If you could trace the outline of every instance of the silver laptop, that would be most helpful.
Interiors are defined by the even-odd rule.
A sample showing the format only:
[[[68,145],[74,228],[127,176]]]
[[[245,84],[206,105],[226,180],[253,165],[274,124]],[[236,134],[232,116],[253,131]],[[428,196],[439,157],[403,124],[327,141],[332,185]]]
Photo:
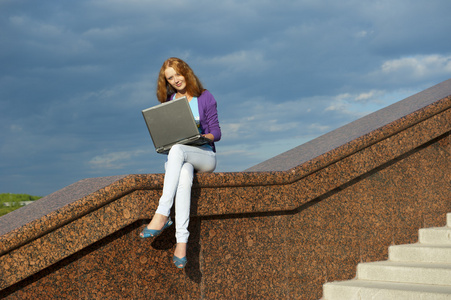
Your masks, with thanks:
[[[189,105],[189,103],[186,97],[182,97],[171,101],[166,102],[144,110],[142,112],[154,145],[157,152],[164,154],[168,153],[171,147],[175,144],[202,145],[211,141],[200,134]]]

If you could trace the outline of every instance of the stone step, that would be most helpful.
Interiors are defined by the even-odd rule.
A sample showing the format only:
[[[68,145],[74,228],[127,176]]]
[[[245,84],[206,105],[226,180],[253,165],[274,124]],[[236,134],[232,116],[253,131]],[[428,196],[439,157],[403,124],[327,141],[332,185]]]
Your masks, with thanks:
[[[448,227],[443,227],[427,228],[419,229],[419,242],[423,244],[447,244],[451,245],[451,227],[446,226]],[[447,215],[451,217],[451,213]],[[448,220],[448,222],[450,218],[448,216]]]
[[[440,263],[451,263],[451,244],[445,245],[439,245],[423,244],[418,243],[414,244],[389,246],[389,261],[408,262]]]
[[[451,286],[432,285],[412,284],[385,282],[381,282],[358,280],[348,280],[348,281],[325,283],[323,291],[323,300],[423,300],[427,299],[432,300],[451,300]]]
[[[357,265],[357,279],[366,280],[409,283],[440,285],[447,285],[451,286],[451,263],[446,263],[434,264],[430,263],[408,262],[381,261],[381,262],[362,263]]]
[[[389,260],[380,262],[362,263],[357,265],[357,274],[356,279],[347,281],[326,283],[323,288],[323,300],[330,300],[371,300],[416,300],[423,300],[427,299],[438,300],[451,300],[451,213],[447,213],[447,226],[438,228],[427,228],[419,230],[419,243],[407,245],[395,245],[389,247]]]

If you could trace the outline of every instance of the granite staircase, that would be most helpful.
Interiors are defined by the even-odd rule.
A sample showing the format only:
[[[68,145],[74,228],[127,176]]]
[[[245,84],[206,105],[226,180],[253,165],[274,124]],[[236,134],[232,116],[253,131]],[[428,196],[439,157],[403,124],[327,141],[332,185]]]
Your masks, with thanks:
[[[323,300],[389,300],[394,299],[398,300],[431,299],[435,300],[442,299],[451,299],[451,213],[447,213],[447,226],[434,228],[419,229],[419,242],[414,244],[400,245],[394,245],[389,247],[388,261],[362,263],[358,264],[356,278],[352,280],[326,283],[323,287]]]

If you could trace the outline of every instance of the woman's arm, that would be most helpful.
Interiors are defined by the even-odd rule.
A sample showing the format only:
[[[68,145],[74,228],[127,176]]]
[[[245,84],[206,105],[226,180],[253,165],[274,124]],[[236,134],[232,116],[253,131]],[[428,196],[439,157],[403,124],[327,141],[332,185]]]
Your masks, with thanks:
[[[219,141],[221,137],[221,130],[219,124],[218,118],[217,105],[216,101],[213,96],[210,92],[206,90],[202,96],[206,97],[205,100],[205,118],[206,118],[205,122],[208,128],[206,135],[209,136],[205,136],[213,141]]]

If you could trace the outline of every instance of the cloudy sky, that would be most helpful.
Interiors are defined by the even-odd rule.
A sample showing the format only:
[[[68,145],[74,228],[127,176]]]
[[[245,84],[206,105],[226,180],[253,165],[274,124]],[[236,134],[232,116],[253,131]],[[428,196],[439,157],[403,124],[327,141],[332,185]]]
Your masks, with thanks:
[[[82,179],[114,175],[163,172],[165,156],[156,154],[140,111],[156,104],[155,85],[158,71],[166,57],[177,56],[187,61],[217,100],[223,137],[218,144],[218,171],[241,171],[372,112],[445,80],[451,78],[451,23],[449,19],[451,0],[416,1],[394,0],[227,0],[223,1],[189,0],[0,0],[0,193],[25,193],[44,196]]]

